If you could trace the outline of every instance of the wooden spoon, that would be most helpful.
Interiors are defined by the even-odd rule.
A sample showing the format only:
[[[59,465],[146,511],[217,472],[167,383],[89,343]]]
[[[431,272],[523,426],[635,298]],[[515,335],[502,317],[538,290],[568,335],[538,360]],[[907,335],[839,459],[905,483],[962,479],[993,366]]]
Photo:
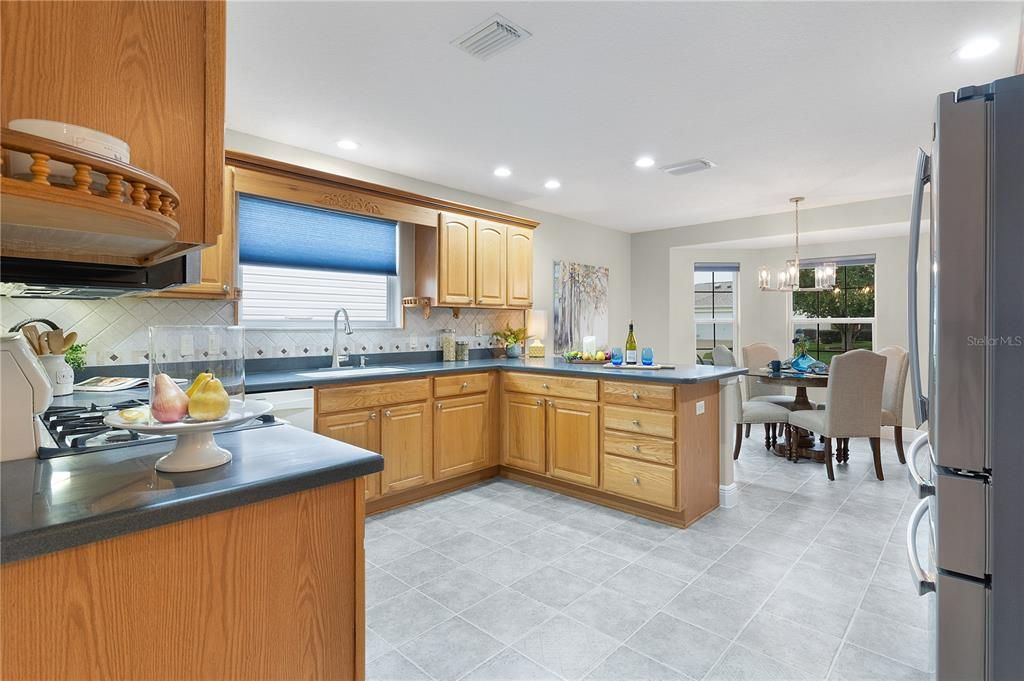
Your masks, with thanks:
[[[57,329],[47,333],[47,341],[49,352],[52,354],[62,354],[65,340],[62,329]]]
[[[30,346],[37,355],[43,354],[40,343],[40,339],[38,329],[33,325],[28,325],[21,328],[23,336],[24,335]]]
[[[64,337],[64,344],[61,353],[65,353],[76,343],[78,336],[77,332],[71,332]]]

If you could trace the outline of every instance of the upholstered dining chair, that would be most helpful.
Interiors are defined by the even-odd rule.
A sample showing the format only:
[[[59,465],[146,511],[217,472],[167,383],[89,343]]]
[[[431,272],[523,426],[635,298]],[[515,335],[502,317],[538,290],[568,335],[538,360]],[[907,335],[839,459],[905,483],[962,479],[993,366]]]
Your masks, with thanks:
[[[894,439],[898,457],[901,464],[906,464],[902,435],[903,404],[909,365],[909,354],[907,350],[898,346],[888,346],[877,351],[881,355],[887,358],[883,388],[882,399],[881,426],[894,428]]]
[[[791,409],[795,400],[795,396],[786,394],[784,387],[773,384],[759,383],[755,377],[745,377],[747,389],[747,398],[751,401],[762,401],[769,402]],[[758,369],[766,367],[770,361],[781,359],[778,350],[767,343],[759,342],[742,347],[743,365],[749,369]]]
[[[874,460],[875,473],[878,480],[884,479],[881,463],[880,438],[883,388],[887,359],[883,356],[867,350],[856,349],[837,356],[832,359],[826,391],[826,405],[825,409],[789,412],[789,425],[819,434],[825,438],[825,457],[828,479],[834,481],[832,439],[869,438]],[[849,455],[844,451],[841,462],[845,462]]]
[[[744,401],[738,385],[736,390],[729,392],[732,410],[737,417],[733,459],[738,459],[745,425],[749,430],[749,425],[759,423],[764,425],[765,435],[765,447],[770,450],[776,443],[778,433],[777,424],[786,424],[791,412],[783,406],[766,402]],[[715,366],[736,366],[736,360],[734,354],[724,346],[717,346],[712,350]]]

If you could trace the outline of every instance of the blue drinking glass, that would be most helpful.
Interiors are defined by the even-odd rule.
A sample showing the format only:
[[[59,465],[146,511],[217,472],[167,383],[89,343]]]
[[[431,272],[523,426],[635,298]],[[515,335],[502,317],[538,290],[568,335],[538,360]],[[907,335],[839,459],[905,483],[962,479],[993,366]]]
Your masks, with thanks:
[[[611,352],[612,352],[611,362],[614,366],[618,366],[622,365],[623,359],[623,355],[622,348],[618,347],[614,347]]]
[[[641,352],[641,361],[643,365],[647,366],[651,366],[654,362],[654,358],[653,349],[649,347],[644,347]]]

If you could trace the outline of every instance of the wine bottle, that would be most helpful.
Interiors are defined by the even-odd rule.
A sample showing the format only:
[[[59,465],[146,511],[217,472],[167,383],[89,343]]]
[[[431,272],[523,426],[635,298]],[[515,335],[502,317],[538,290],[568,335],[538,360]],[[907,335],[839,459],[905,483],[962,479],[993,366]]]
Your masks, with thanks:
[[[629,325],[629,330],[625,344],[625,364],[637,364],[637,345],[634,334],[633,325],[632,320]]]

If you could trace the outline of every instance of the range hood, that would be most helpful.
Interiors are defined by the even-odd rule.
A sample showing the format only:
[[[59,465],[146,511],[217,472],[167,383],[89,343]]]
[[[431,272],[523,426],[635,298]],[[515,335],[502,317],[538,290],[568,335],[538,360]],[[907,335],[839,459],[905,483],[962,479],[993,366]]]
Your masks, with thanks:
[[[149,266],[125,266],[10,257],[0,258],[0,293],[12,297],[31,298],[104,299],[198,283],[200,275],[200,252],[194,252]]]

